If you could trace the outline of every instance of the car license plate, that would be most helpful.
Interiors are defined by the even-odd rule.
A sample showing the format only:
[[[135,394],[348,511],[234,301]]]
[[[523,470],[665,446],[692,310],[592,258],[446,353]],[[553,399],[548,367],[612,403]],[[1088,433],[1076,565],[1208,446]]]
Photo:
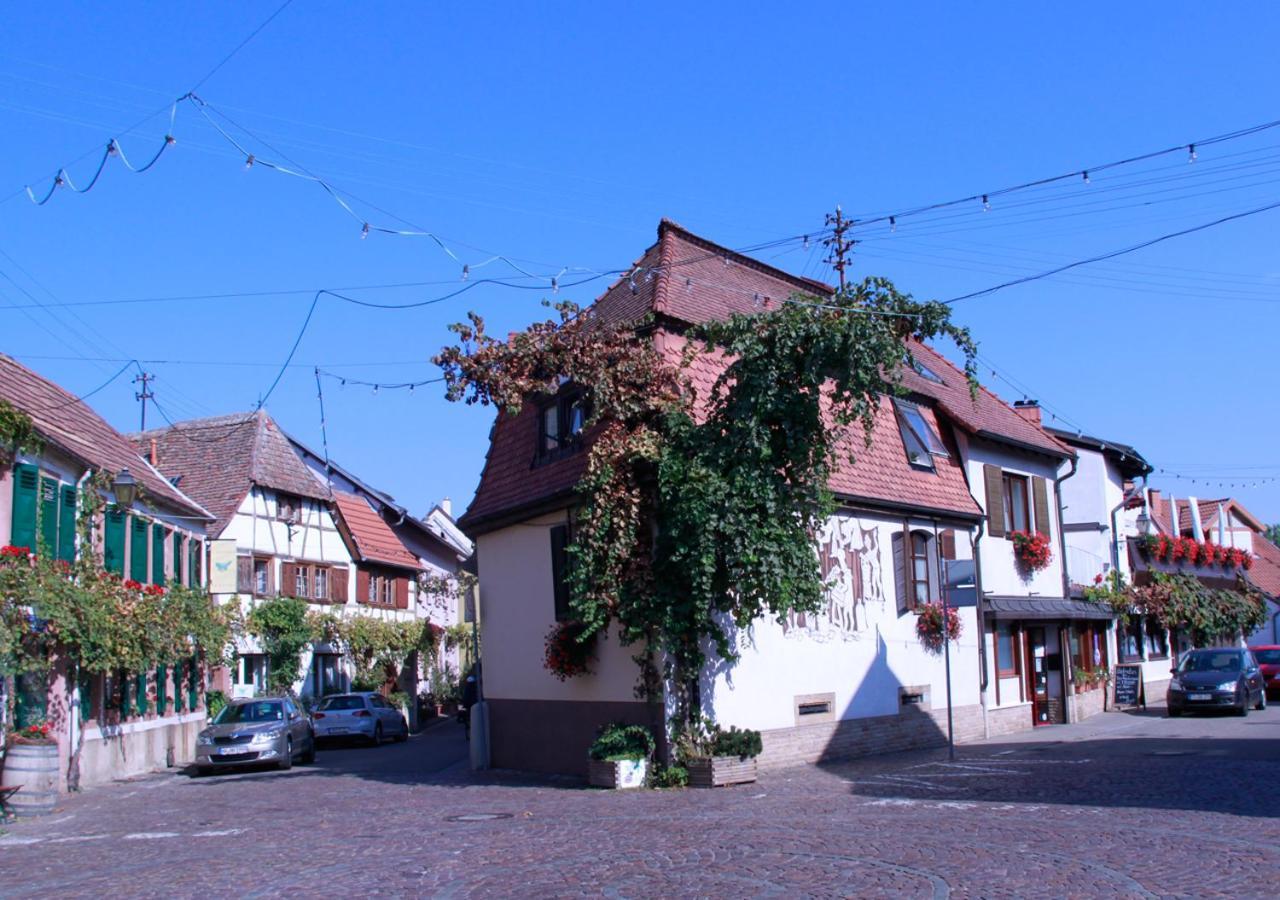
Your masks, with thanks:
[[[348,729],[345,727],[332,727],[328,729],[328,733],[335,734],[344,734],[348,732]]]
[[[222,747],[218,749],[219,755],[233,755],[240,752],[240,748],[234,747]]]
[[[1193,701],[1208,701],[1212,699],[1212,695],[1208,693],[1190,693],[1188,696],[1188,700]]]

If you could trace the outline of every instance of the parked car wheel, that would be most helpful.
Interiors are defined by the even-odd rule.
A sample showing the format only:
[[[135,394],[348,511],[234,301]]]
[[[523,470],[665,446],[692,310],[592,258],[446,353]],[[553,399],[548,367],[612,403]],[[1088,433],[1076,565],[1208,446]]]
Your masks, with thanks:
[[[286,738],[285,749],[283,754],[278,764],[279,770],[287,770],[291,768],[293,764],[293,747],[291,738]]]
[[[1259,692],[1258,700],[1254,708],[1259,711],[1266,710],[1267,700],[1266,692],[1265,689]]]
[[[307,749],[301,757],[300,762],[305,765],[309,765],[314,764],[316,757],[316,738],[314,733],[310,733]]]
[[[383,732],[381,723],[378,723],[375,728],[372,738],[371,737],[372,746],[380,746],[383,742]]]
[[[400,743],[407,741],[409,734],[409,728],[406,720],[402,716],[400,720],[401,721],[402,731],[396,736],[395,741]]]
[[[1236,710],[1236,714],[1240,717],[1248,717],[1250,703],[1247,691],[1244,693],[1240,704]]]

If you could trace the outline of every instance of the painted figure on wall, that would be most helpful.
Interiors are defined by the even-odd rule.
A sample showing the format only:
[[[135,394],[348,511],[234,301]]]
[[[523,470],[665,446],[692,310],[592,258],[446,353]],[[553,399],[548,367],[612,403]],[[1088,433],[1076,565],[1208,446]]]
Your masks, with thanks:
[[[858,518],[835,516],[830,518],[816,537],[819,571],[827,590],[827,603],[824,611],[815,615],[791,613],[782,624],[786,634],[802,633],[819,638],[841,637],[847,639],[854,638],[868,627],[868,603],[884,603],[883,575],[879,534],[877,527],[864,528]]]

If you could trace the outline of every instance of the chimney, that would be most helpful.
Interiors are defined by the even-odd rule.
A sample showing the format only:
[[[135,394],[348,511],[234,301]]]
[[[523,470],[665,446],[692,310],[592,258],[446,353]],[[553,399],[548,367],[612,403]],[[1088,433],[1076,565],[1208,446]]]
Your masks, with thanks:
[[[452,505],[450,497],[445,497],[440,501],[440,506],[444,513],[452,518]]]
[[[1013,405],[1014,411],[1018,413],[1024,419],[1038,427],[1042,425],[1041,410],[1038,401],[1029,399],[1016,400]]]
[[[158,467],[157,450],[157,441],[154,437],[150,439],[150,462],[153,467]]]

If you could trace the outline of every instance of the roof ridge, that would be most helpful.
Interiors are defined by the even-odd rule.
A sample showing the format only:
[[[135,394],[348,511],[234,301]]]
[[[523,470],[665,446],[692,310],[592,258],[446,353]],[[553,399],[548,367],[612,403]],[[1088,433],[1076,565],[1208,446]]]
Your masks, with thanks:
[[[701,245],[706,249],[725,256],[747,267],[752,268],[766,275],[812,290],[825,291],[828,295],[836,292],[836,287],[819,280],[797,275],[720,244],[696,234],[673,220],[663,217],[659,225],[660,240],[668,231],[674,231],[690,242]]]

